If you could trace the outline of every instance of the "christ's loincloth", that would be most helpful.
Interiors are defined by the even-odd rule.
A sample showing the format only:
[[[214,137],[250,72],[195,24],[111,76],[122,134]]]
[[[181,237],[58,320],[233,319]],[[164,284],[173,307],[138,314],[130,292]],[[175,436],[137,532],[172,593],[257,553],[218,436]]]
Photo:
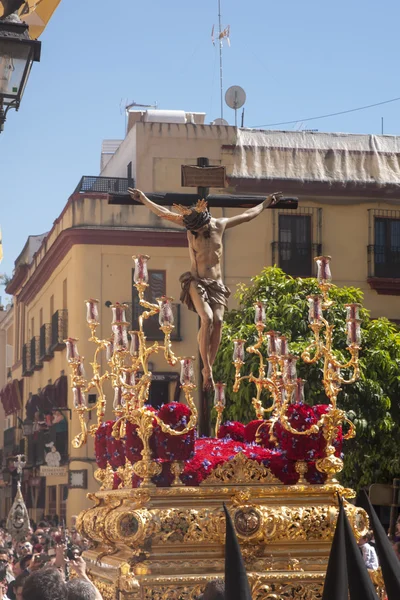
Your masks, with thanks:
[[[193,282],[199,294],[207,304],[211,307],[215,305],[221,305],[227,308],[227,301],[231,293],[230,289],[225,286],[222,282],[213,279],[205,278],[196,278],[189,272],[185,272],[180,278],[182,288],[182,292],[180,298],[181,302],[187,305],[190,310],[197,312],[192,301],[190,294],[190,286]]]

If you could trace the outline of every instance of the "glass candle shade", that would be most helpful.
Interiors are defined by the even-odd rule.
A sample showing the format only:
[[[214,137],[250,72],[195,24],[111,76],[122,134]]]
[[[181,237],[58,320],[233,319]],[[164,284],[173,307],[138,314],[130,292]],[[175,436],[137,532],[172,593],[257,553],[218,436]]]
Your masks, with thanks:
[[[317,295],[307,296],[307,301],[309,306],[309,310],[308,317],[310,323],[313,324],[320,322],[322,315],[322,310],[321,303],[322,305],[322,300],[321,296]]]
[[[281,336],[277,338],[277,351],[280,356],[285,356],[289,354],[289,346],[288,341],[286,336]]]
[[[347,320],[355,319],[356,320],[360,319],[360,315],[359,314],[361,306],[362,305],[357,303],[353,303],[351,304],[347,304],[345,305],[347,314],[346,317]]]
[[[83,360],[82,358],[77,367],[77,375],[80,377],[85,379],[86,378],[86,374],[83,362]]]
[[[81,359],[80,358],[77,346],[78,339],[71,338],[67,338],[65,341],[67,352],[67,360],[69,363],[78,361]]]
[[[151,258],[147,255],[141,255],[133,256],[134,262],[134,284],[143,283],[148,283],[148,272],[147,261]]]
[[[90,299],[86,301],[87,313],[86,319],[88,324],[98,324],[99,322],[99,312],[98,308],[99,300],[91,299]]]
[[[123,351],[127,350],[129,344],[128,340],[127,325],[126,323],[121,323],[119,324],[113,324],[112,329],[114,336],[113,342],[114,346],[114,351]]]
[[[195,384],[194,371],[194,359],[191,357],[185,357],[180,360],[181,368],[180,379],[181,385]]]
[[[275,331],[270,331],[266,333],[267,339],[267,348],[268,356],[270,357],[274,357],[279,356],[280,352],[280,346],[279,339],[280,333]]]
[[[233,340],[234,347],[233,352],[233,361],[235,362],[237,361],[244,362],[245,356],[245,350],[244,346],[245,344],[245,340],[240,339],[237,339]]]
[[[284,357],[283,364],[283,374],[282,372],[283,379],[284,384],[290,384],[296,382],[297,376],[297,372],[296,365],[298,357],[293,355],[289,355]]]
[[[106,358],[107,362],[110,362],[113,356],[114,350],[114,341],[115,340],[111,339],[106,342]]]
[[[112,324],[117,323],[125,322],[126,320],[126,311],[127,305],[119,303],[115,303],[115,304],[111,306],[112,312]]]
[[[87,403],[86,402],[86,398],[85,394],[80,387],[75,387],[72,389],[73,397],[73,404],[75,409],[86,407]]]
[[[139,336],[137,331],[129,331],[131,338],[130,346],[130,350],[129,350],[132,357],[138,357],[139,355]]]
[[[161,327],[166,326],[174,326],[174,318],[172,304],[172,298],[167,297],[163,296],[157,299],[160,309],[159,314],[159,323]]]
[[[304,403],[305,399],[304,394],[304,388],[305,380],[298,378],[296,381],[295,387],[292,394],[291,403],[296,403],[296,404],[300,403]]]
[[[319,283],[327,283],[331,282],[332,278],[330,267],[331,256],[321,256],[315,258],[317,266],[317,278]]]
[[[361,345],[361,332],[360,323],[361,323],[359,319],[349,319],[346,324],[347,334],[347,346],[354,345]]]
[[[254,304],[255,313],[254,320],[254,321],[256,325],[265,323],[265,307],[264,303],[259,301]]]
[[[113,409],[117,411],[123,408],[123,404],[122,391],[121,387],[117,386],[114,387],[114,392]]]
[[[226,385],[226,384],[220,382],[216,383],[215,382],[214,401],[214,405],[217,406],[221,406],[225,407],[226,403],[225,391]]]

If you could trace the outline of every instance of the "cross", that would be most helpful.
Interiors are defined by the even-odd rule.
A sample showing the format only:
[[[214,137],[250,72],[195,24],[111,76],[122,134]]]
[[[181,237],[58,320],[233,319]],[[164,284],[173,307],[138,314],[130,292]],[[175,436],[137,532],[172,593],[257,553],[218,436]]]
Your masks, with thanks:
[[[25,455],[17,455],[16,458],[18,460],[14,461],[14,466],[16,467],[18,475],[21,476],[21,475],[26,464]]]

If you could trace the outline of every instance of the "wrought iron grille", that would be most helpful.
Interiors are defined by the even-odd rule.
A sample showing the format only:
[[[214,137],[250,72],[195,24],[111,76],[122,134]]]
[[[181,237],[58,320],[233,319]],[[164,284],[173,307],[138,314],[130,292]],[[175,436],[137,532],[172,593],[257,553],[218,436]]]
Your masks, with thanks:
[[[109,177],[83,176],[79,182],[75,190],[76,193],[101,193],[120,194],[127,195],[129,187],[135,187],[135,183],[134,179],[127,178]]]
[[[31,339],[31,369],[34,370],[38,370],[42,368],[43,364],[40,358],[40,336],[36,336]]]
[[[53,354],[51,350],[52,342],[52,324],[43,324],[40,329],[40,361],[47,361],[52,358]]]
[[[65,346],[64,341],[67,337],[68,325],[68,313],[67,309],[62,309],[55,312],[52,317],[52,322],[51,326],[52,332],[51,341],[51,351],[58,351],[64,349]]]
[[[272,263],[277,265],[290,275],[297,277],[310,277],[315,274],[313,259],[322,253],[321,235],[322,223],[322,208],[300,207],[297,211],[285,210],[273,211],[273,241],[271,245],[272,249]]]
[[[31,363],[31,342],[24,344],[22,354],[22,375],[24,376],[28,376],[32,374]]]
[[[369,232],[368,255],[368,276],[371,278],[383,278],[396,279],[400,278],[400,210],[391,210],[369,209]]]

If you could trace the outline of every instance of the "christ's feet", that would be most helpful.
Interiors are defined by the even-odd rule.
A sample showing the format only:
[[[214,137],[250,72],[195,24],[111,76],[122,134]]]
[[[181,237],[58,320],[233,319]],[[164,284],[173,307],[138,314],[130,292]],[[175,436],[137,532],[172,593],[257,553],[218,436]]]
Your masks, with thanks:
[[[214,390],[214,382],[213,378],[212,371],[205,367],[202,369],[203,389],[204,391],[209,392]]]

